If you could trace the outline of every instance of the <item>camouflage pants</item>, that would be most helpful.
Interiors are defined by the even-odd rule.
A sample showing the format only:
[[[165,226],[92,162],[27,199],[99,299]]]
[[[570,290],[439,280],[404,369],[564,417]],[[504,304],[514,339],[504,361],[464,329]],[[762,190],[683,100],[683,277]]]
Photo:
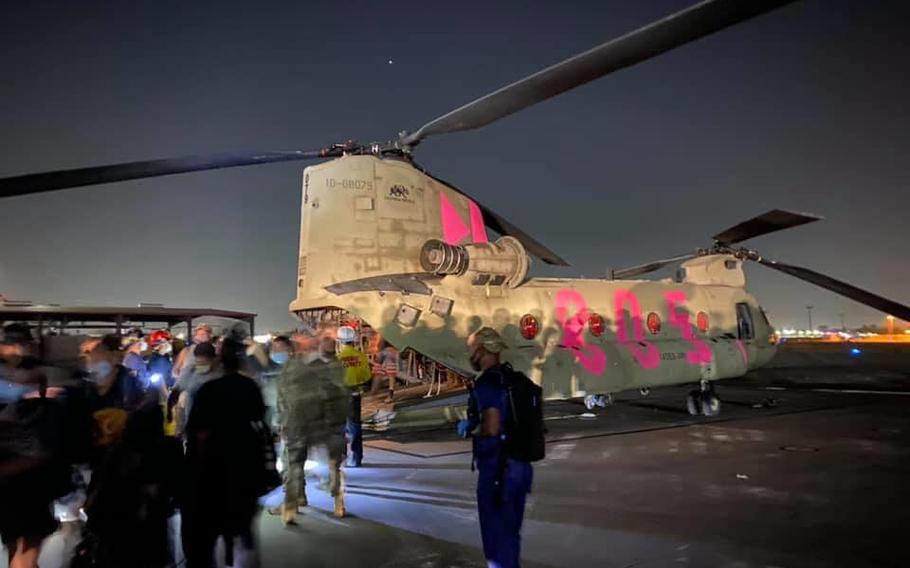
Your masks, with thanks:
[[[320,440],[312,441],[315,443],[299,442],[286,444],[284,460],[286,465],[284,489],[285,489],[285,504],[292,507],[306,504],[306,482],[305,465],[310,448],[318,446],[325,446],[328,452],[329,482],[330,493],[334,496],[341,494],[342,490],[342,475],[340,470],[343,459],[344,444],[337,434],[334,441]]]

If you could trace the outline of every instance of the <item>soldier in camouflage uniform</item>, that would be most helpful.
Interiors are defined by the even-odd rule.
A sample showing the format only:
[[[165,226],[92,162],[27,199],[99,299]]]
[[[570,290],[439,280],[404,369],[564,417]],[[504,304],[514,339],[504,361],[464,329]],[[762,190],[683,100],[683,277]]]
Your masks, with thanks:
[[[310,449],[317,446],[325,446],[329,457],[330,489],[335,501],[334,514],[340,518],[345,515],[340,467],[343,459],[344,441],[341,433],[347,418],[347,391],[342,385],[343,369],[336,357],[334,339],[326,338],[318,344],[318,356],[304,352],[292,353],[278,378],[278,407],[280,427],[286,442],[286,463],[285,500],[282,509],[282,519],[285,524],[294,524],[298,506],[307,506],[304,466]]]

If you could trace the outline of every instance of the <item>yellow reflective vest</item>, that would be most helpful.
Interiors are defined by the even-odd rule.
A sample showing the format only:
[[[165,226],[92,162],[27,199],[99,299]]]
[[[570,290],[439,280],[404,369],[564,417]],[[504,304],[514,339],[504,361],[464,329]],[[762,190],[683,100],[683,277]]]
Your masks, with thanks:
[[[338,354],[338,360],[341,362],[344,369],[344,381],[346,386],[353,389],[360,387],[370,381],[372,377],[370,364],[368,358],[362,351],[351,345],[345,345]]]

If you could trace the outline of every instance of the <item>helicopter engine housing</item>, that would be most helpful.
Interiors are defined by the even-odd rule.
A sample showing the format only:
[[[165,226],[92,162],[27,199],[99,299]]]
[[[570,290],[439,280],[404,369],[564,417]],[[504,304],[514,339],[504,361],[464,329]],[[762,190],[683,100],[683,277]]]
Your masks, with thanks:
[[[420,253],[420,265],[428,272],[439,275],[469,276],[474,285],[503,285],[509,288],[515,288],[525,281],[530,267],[530,259],[521,243],[513,237],[505,236],[494,242],[476,243],[461,245],[451,245],[437,239],[428,240],[423,246]]]

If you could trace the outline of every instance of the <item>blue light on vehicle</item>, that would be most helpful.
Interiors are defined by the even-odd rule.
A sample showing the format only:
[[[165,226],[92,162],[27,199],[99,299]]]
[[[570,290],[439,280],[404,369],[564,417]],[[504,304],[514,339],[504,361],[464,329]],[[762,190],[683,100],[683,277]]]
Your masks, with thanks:
[[[854,347],[850,349],[850,355],[854,357],[855,357],[859,356],[862,352],[859,348],[855,347]]]

